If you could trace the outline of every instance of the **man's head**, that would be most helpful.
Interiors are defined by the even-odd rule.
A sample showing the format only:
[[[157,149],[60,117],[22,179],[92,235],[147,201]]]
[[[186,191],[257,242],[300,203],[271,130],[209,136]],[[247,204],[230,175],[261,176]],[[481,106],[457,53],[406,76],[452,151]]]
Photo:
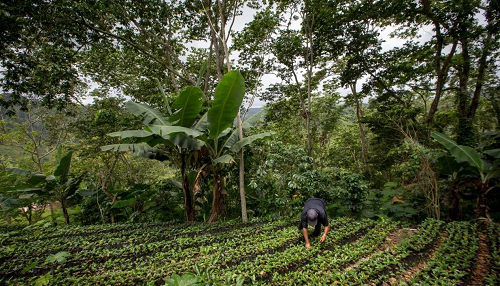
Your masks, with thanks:
[[[308,221],[309,225],[314,226],[316,226],[317,222],[318,212],[314,209],[308,209],[307,212],[306,216]]]

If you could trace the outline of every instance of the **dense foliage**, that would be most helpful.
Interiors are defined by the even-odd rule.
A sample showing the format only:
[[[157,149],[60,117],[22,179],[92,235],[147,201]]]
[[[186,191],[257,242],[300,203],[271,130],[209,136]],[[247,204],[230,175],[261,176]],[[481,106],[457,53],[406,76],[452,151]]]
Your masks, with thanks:
[[[473,219],[490,223],[500,218],[500,160],[499,108],[500,7],[497,0],[356,1],[352,0],[286,1],[229,1],[90,0],[10,1],[0,3],[0,84],[2,91],[0,98],[0,188],[1,224],[30,225],[49,216],[53,224],[92,224],[121,222],[198,221],[254,217],[274,218],[296,214],[309,196],[325,198],[330,216],[395,218],[406,223],[419,223],[428,218],[456,221]],[[254,116],[246,116],[249,105],[257,99],[266,106]],[[63,154],[70,154],[66,174],[58,171]]]

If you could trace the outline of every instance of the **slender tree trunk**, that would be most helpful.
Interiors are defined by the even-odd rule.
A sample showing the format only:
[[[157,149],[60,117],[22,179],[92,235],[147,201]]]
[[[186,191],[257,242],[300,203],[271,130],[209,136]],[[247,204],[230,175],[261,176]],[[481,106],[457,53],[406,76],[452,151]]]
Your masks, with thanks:
[[[240,194],[241,208],[242,220],[245,224],[248,221],[246,205],[246,196],[245,192],[244,175],[244,152],[243,148],[242,148],[239,153],[240,164],[239,165],[239,184]],[[239,139],[242,140],[243,138],[242,122],[240,114],[240,112],[239,111],[237,116],[238,124],[238,129]]]
[[[184,196],[185,204],[186,221],[191,222],[195,221],[195,219],[193,203],[192,197],[190,192],[189,181],[186,172],[186,155],[183,153],[181,153],[181,167],[182,187]]]
[[[352,83],[354,84],[350,84],[350,87],[355,101],[356,109],[356,117],[357,119],[360,132],[360,136],[362,151],[362,159],[365,170],[368,169],[367,162],[366,140],[365,137],[365,129],[364,124],[361,123],[361,119],[363,115],[363,111],[358,96],[356,88],[356,82]]]
[[[59,202],[61,202],[61,206],[62,208],[65,221],[66,225],[69,225],[70,223],[69,214],[67,208],[67,204],[66,199],[63,199]]]
[[[54,224],[58,223],[56,221],[56,217],[55,213],[52,203],[53,202],[49,202],[49,207],[50,211],[53,224]]]
[[[457,137],[457,143],[461,145],[474,146],[475,144],[473,125],[472,119],[467,116],[467,107],[469,99],[468,82],[469,84],[470,72],[471,60],[469,52],[467,29],[466,27],[462,27],[461,30],[460,41],[462,48],[462,64],[460,70],[459,79],[458,110],[459,117]]]
[[[306,19],[305,19],[307,43],[306,62],[308,62],[307,73],[307,86],[308,104],[306,114],[306,119],[307,141],[307,146],[308,156],[313,157],[312,142],[312,137],[310,127],[310,123],[312,99],[312,89],[311,85],[314,54],[313,51],[313,31],[312,31],[314,23],[314,12],[310,16],[308,10],[306,13]],[[310,2],[306,1],[306,11]]]
[[[458,41],[455,39],[453,40],[452,47],[449,53],[445,59],[442,63],[442,54],[445,41],[443,34],[441,32],[441,24],[440,20],[434,13],[431,7],[429,0],[422,0],[423,10],[426,17],[433,22],[435,34],[436,42],[435,52],[434,59],[434,68],[436,75],[436,88],[434,98],[432,102],[426,120],[427,127],[432,124],[434,115],[437,111],[440,99],[446,82],[451,61],[452,58],[455,53]]]
[[[452,195],[450,210],[449,209],[450,217],[451,219],[457,221],[461,219],[462,213],[461,207],[460,204],[460,198],[458,190],[458,186],[454,186],[451,192],[451,197]]]

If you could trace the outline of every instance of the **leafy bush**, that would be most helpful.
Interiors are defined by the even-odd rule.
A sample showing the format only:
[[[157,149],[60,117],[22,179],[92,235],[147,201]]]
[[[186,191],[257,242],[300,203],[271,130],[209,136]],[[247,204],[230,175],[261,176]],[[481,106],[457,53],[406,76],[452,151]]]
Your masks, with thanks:
[[[331,197],[333,204],[329,206],[328,210],[330,215],[348,215],[355,216],[359,215],[364,208],[364,203],[366,199],[368,191],[368,184],[361,175],[354,173],[350,173],[339,169],[331,171],[332,179],[332,188],[324,190],[329,191],[324,197]]]

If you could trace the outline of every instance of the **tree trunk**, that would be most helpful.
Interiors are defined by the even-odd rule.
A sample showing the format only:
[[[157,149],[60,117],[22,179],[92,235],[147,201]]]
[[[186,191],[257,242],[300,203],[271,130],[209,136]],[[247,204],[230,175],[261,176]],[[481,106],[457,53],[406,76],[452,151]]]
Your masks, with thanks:
[[[51,214],[52,221],[54,225],[57,223],[55,213],[53,206],[51,202],[49,202],[49,207]]]
[[[451,197],[452,195],[450,209],[449,211],[451,219],[457,221],[461,219],[462,213],[460,202],[460,197],[458,191],[456,187],[453,187],[452,191],[451,192]]]
[[[367,162],[367,154],[366,147],[365,130],[364,126],[361,122],[361,118],[363,114],[362,108],[357,95],[356,84],[356,82],[352,83],[354,84],[350,84],[351,90],[352,91],[356,106],[356,117],[357,119],[360,132],[360,138],[362,150],[362,159],[365,170],[368,169]]]
[[[466,28],[462,26],[461,33],[460,41],[462,48],[462,65],[459,71],[459,88],[460,90],[458,96],[458,111],[459,117],[457,137],[457,143],[461,145],[471,146],[475,145],[473,125],[472,119],[467,116],[467,107],[469,98],[468,91],[468,86],[470,74],[470,70],[471,60],[469,52],[467,33]]]
[[[68,215],[67,204],[66,199],[63,199],[59,202],[61,202],[61,206],[62,208],[65,221],[66,225],[68,225],[70,224],[69,213]]]
[[[221,190],[221,183],[220,176],[217,170],[214,170],[213,187],[213,195],[211,211],[210,217],[207,223],[211,223],[217,221],[218,218],[221,214],[222,209]]]
[[[248,221],[246,205],[246,197],[245,193],[244,176],[244,152],[243,148],[242,148],[239,153],[240,162],[239,169],[239,182],[240,196],[241,204],[242,222],[245,223]],[[238,122],[238,126],[239,138],[241,141],[243,138],[242,121],[241,119],[240,112],[238,112],[237,118]]]
[[[481,189],[477,199],[476,208],[475,212],[477,217],[487,218],[490,222],[492,220],[491,219],[489,215],[487,203],[486,194],[487,185],[483,183],[481,185]]]
[[[181,168],[182,186],[184,197],[185,205],[186,221],[191,222],[195,221],[193,202],[190,190],[188,178],[186,174],[186,158],[184,153],[182,153],[181,156]]]

